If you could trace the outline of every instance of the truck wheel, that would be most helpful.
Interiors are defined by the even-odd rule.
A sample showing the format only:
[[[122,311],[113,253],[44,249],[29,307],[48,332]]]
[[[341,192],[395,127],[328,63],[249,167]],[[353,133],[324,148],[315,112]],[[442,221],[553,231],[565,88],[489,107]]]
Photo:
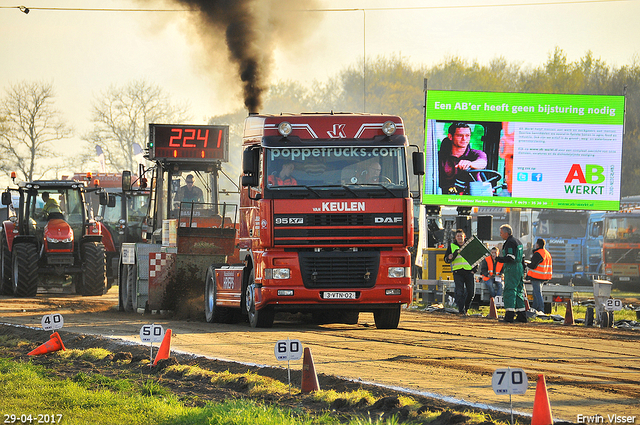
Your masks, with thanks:
[[[137,264],[132,265],[127,265],[127,279],[125,285],[125,293],[126,299],[125,304],[125,311],[130,312],[137,310],[137,293],[136,289],[137,275]]]
[[[255,285],[254,270],[252,270],[250,274],[248,283],[245,294],[245,303],[248,315],[250,325],[254,328],[268,328],[272,327],[275,315],[274,310],[270,307],[265,307],[261,310],[257,310],[255,304]]]
[[[86,242],[81,245],[82,271],[82,278],[81,295],[86,296],[99,296],[103,295],[105,289],[106,275],[106,266],[104,245],[99,242]]]
[[[236,317],[234,309],[226,307],[220,307],[216,305],[217,301],[217,288],[215,278],[215,267],[210,267],[207,272],[205,283],[205,317],[207,322],[212,323],[228,323],[226,324],[234,323]]]
[[[119,296],[118,311],[125,311],[125,308],[127,300],[126,292],[127,288],[127,284],[126,284],[128,277],[128,265],[121,264],[119,268],[118,281],[118,288]]]
[[[23,243],[14,245],[12,262],[13,272],[13,295],[20,297],[35,297],[39,283],[38,266],[38,252],[36,246],[29,243]]]
[[[386,309],[374,310],[374,321],[376,325],[377,329],[397,329],[399,323],[401,308],[400,304],[398,306]]]
[[[1,234],[0,237],[2,237],[2,244],[0,249],[1,265],[0,274],[1,272],[0,289],[0,294],[5,295],[12,295],[13,289],[11,282],[11,254],[8,248],[8,244],[4,234]]]

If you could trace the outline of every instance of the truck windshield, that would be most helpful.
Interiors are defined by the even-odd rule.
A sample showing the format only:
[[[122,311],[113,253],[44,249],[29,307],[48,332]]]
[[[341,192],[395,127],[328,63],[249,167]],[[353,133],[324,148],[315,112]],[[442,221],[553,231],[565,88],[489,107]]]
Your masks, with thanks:
[[[586,220],[581,219],[577,219],[568,214],[568,216],[560,218],[559,217],[539,218],[538,231],[537,233],[539,237],[563,237],[568,238],[585,236],[586,232]]]
[[[610,217],[605,220],[605,226],[604,237],[606,241],[613,242],[640,242],[640,217]]]
[[[407,176],[405,160],[405,152],[403,147],[320,147],[316,148],[268,148],[265,153],[267,178],[265,185],[271,189],[277,189],[286,186],[306,186],[310,187],[344,185],[373,185],[396,188],[407,187]]]

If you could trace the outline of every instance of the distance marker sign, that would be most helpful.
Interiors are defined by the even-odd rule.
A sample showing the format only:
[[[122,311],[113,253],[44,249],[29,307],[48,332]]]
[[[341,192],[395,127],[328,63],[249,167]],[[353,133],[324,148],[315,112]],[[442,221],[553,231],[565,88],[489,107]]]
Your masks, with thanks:
[[[164,337],[164,330],[162,325],[152,324],[142,325],[140,332],[140,337],[142,342],[148,342],[153,343],[158,342],[162,342]]]
[[[46,331],[61,329],[64,325],[64,321],[62,315],[58,313],[50,314],[42,316],[41,322],[42,328]]]
[[[302,343],[298,340],[280,340],[275,343],[274,352],[275,356],[278,361],[282,361],[299,360],[302,356]]]
[[[525,394],[528,386],[528,379],[526,374],[523,369],[517,368],[502,368],[494,371],[492,378],[492,386],[494,393],[498,395]]]

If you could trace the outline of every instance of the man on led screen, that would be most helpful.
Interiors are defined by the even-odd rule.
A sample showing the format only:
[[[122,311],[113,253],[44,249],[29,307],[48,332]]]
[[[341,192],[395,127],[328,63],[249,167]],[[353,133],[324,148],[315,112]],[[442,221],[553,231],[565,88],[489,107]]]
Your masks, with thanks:
[[[471,179],[467,170],[478,169],[484,169],[487,165],[487,156],[483,151],[470,148],[471,129],[468,124],[460,122],[455,122],[450,125],[448,131],[448,137],[443,140],[441,144],[438,156],[439,170],[439,184],[443,194],[468,194],[469,190],[468,187]]]

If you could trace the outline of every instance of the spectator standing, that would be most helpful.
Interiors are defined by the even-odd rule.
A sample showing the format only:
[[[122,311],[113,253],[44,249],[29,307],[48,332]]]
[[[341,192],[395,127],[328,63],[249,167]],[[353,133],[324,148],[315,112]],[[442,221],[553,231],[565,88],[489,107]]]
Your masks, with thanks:
[[[498,253],[498,248],[494,246],[491,250],[491,255],[483,259],[480,266],[480,273],[484,284],[489,292],[491,297],[502,296],[503,292],[502,273],[503,263],[497,262],[496,260]]]
[[[524,266],[524,252],[522,243],[513,236],[511,225],[505,224],[500,227],[500,236],[505,241],[503,245],[502,252],[503,256],[496,257],[496,261],[504,263],[504,272],[505,282],[503,299],[506,310],[504,320],[506,322],[527,322],[524,299],[524,288],[523,284]]]
[[[466,235],[462,229],[456,229],[455,241],[450,244],[445,253],[444,262],[451,264],[455,286],[455,301],[461,315],[466,315],[472,300],[475,294],[475,286],[472,266],[463,257],[459,255],[460,248],[464,245]]]
[[[537,239],[535,248],[530,261],[527,265],[528,269],[527,274],[529,278],[533,289],[533,308],[538,311],[544,312],[544,303],[541,291],[542,285],[551,279],[552,275],[552,258],[550,254],[545,248],[545,240],[541,238]]]

